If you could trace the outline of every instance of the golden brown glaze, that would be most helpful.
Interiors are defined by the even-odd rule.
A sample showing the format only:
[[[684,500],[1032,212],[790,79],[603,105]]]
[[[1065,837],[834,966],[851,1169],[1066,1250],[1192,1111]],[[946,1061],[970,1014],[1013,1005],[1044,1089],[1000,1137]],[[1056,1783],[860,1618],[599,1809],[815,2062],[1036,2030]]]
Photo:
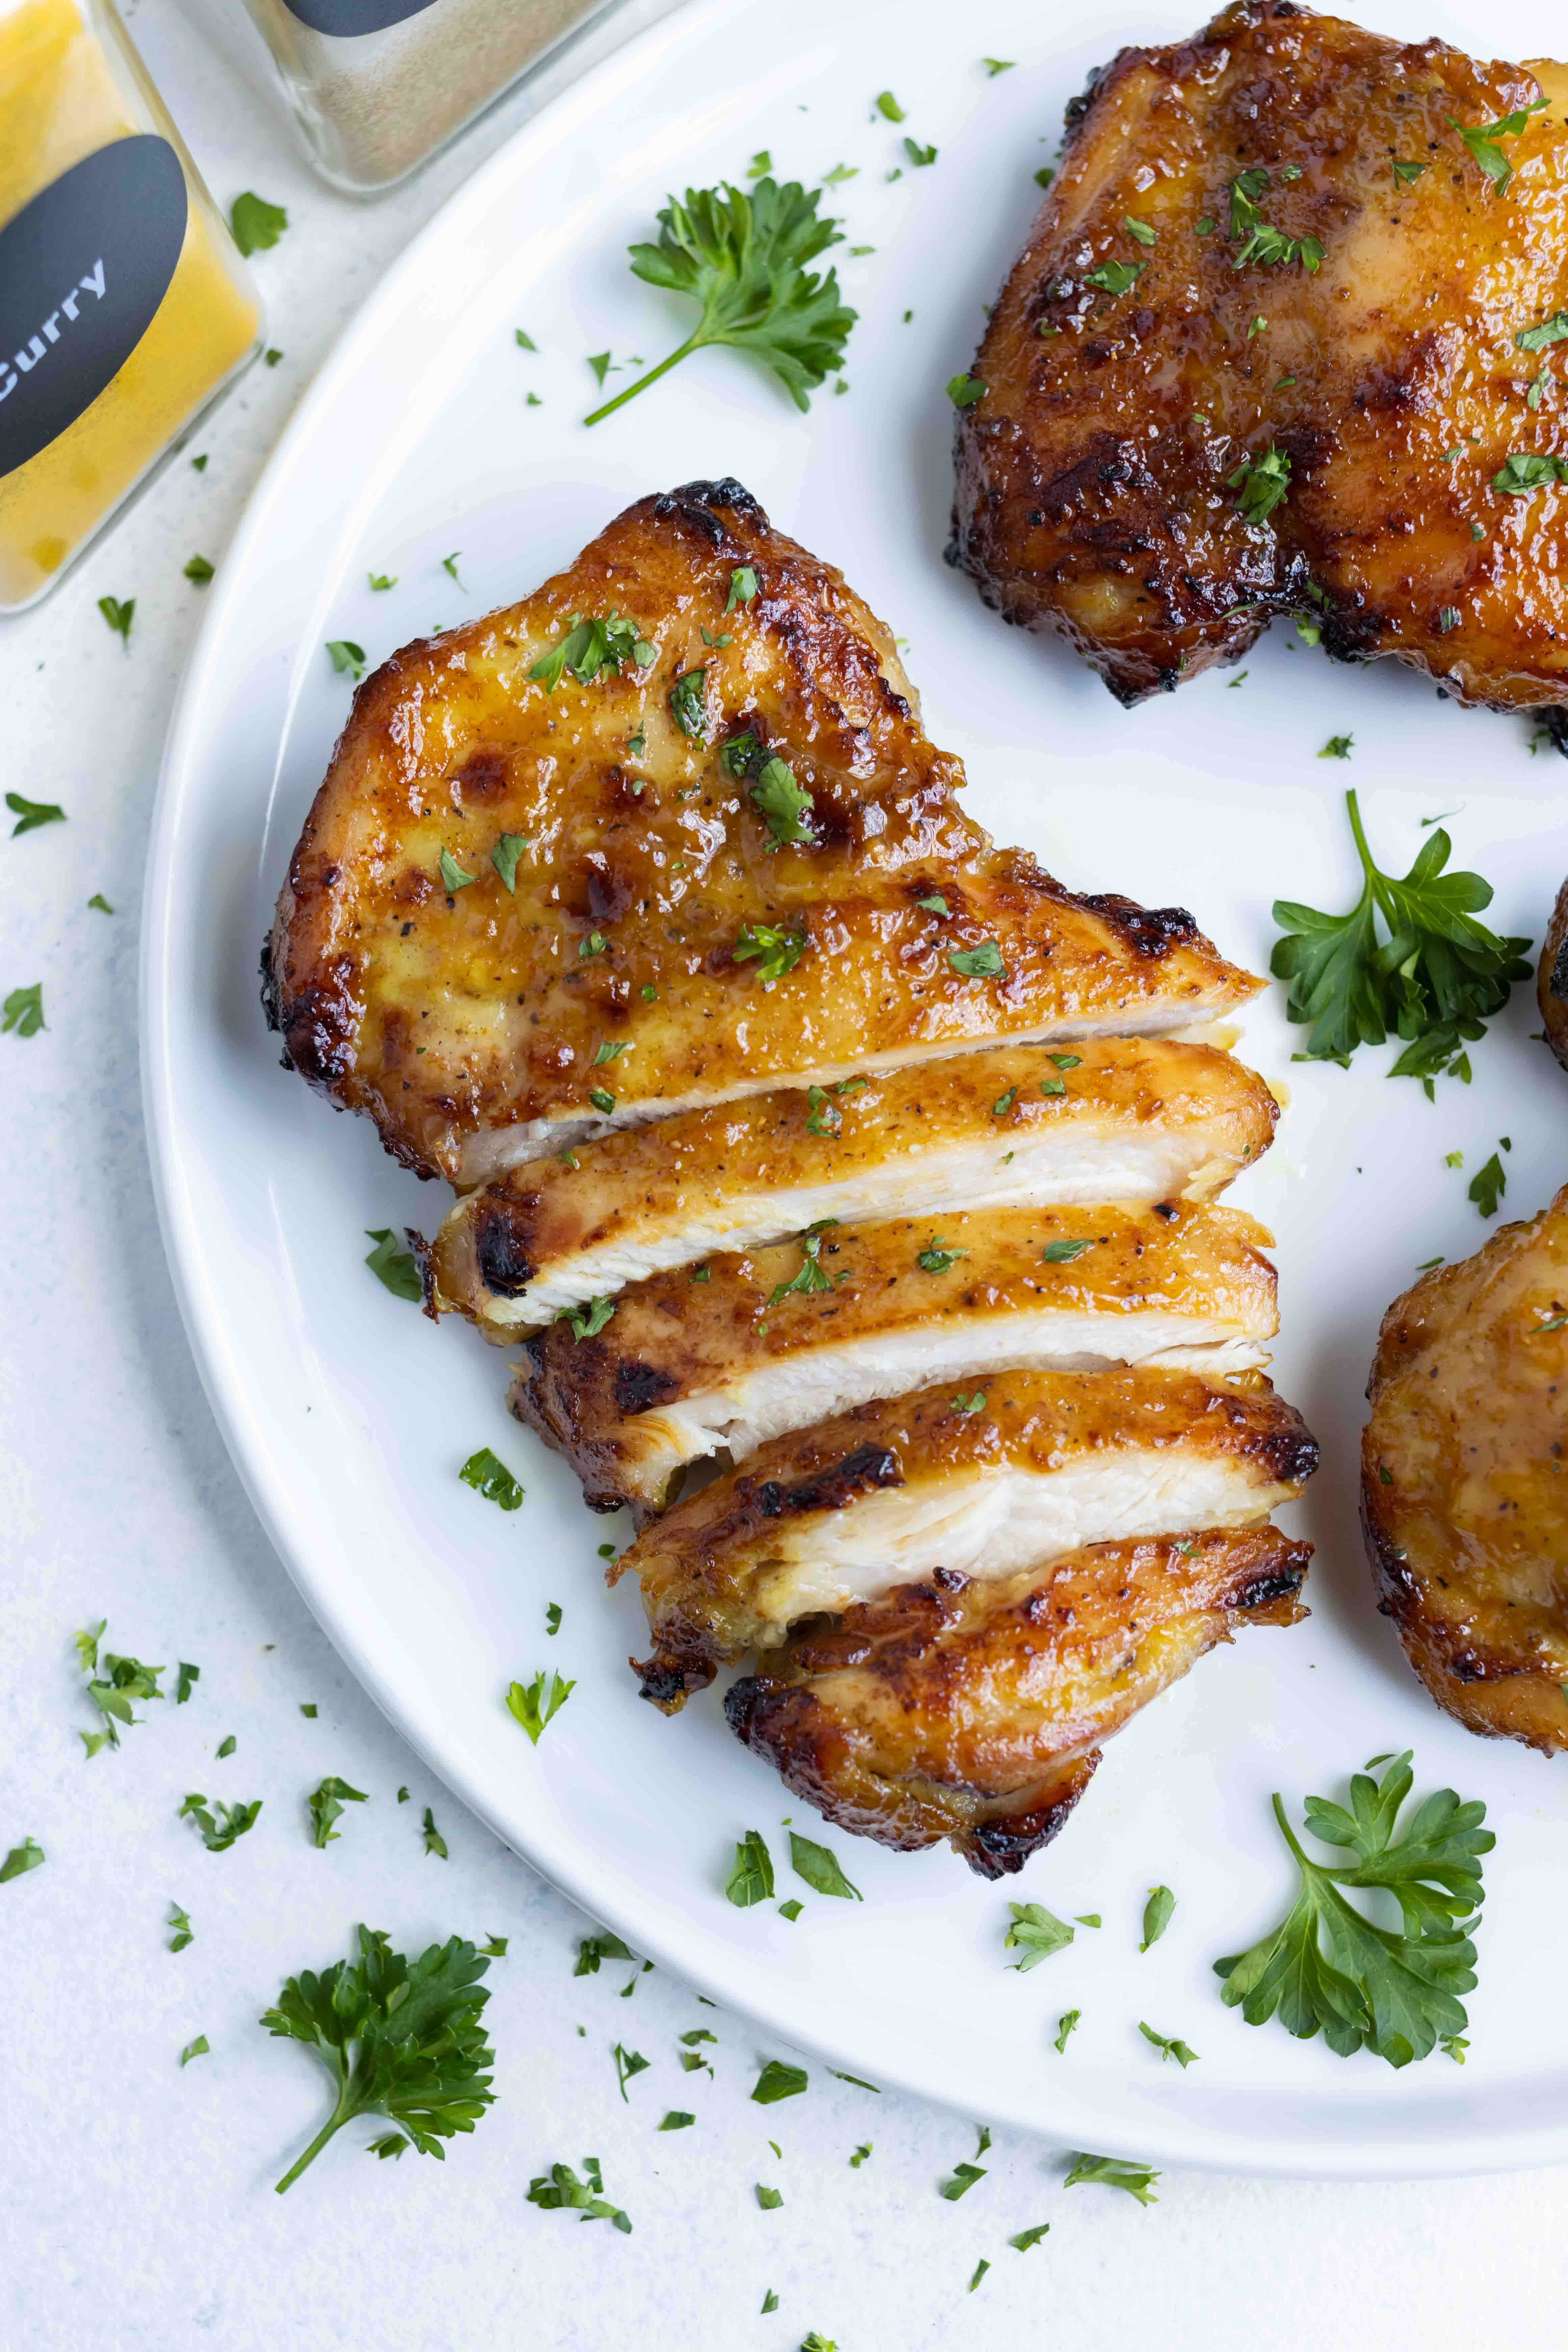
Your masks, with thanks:
[[[511,1410],[572,1462],[591,1507],[658,1510],[684,1467],[723,1445],[739,1461],[763,1441],[869,1401],[946,1378],[972,1391],[999,1370],[1173,1361],[1222,1373],[1258,1366],[1277,1325],[1275,1270],[1259,1251],[1271,1238],[1252,1218],[1226,1209],[1168,1202],[1155,1209],[1017,1207],[927,1219],[838,1225],[751,1253],[730,1253],[643,1281],[620,1294],[612,1320],[595,1336],[579,1339],[560,1320],[532,1337],[511,1393]]]
[[[1537,973],[1537,995],[1545,1035],[1558,1062],[1568,1069],[1568,881],[1558,895],[1544,939]]]
[[[416,1171],[470,1184],[525,1158],[539,1142],[767,1089],[934,1056],[996,1037],[1170,1031],[1245,1003],[1260,984],[1219,959],[1185,912],[1068,893],[1020,851],[996,850],[957,805],[963,767],[927,740],[889,634],[835,572],[778,532],[739,484],[721,481],[644,499],[613,522],[571,567],[521,603],[399,651],[363,684],[294,856],[267,953],[264,997],[290,1065],[340,1103],[374,1117],[388,1150]],[[812,799],[809,842],[777,848],[748,787],[721,764],[723,746],[745,731],[785,761]],[[582,683],[567,672],[552,693],[529,671],[563,640],[574,615],[635,621],[654,657]],[[799,961],[769,985],[737,948],[757,924],[800,940]],[[677,679],[701,669],[689,737],[668,699]],[[525,836],[510,893],[490,858],[501,836]],[[951,961],[993,942],[1001,971],[967,973]],[[755,597],[726,612],[733,573],[754,572]],[[473,881],[448,889],[439,869],[444,850]]]
[[[1279,0],[1245,0],[1184,43],[1121,51],[1071,110],[1064,162],[991,319],[973,371],[990,391],[958,418],[953,556],[1008,620],[1068,639],[1126,703],[1246,652],[1276,613],[1310,609],[1330,654],[1351,660],[1392,654],[1430,671],[1456,698],[1501,708],[1568,703],[1568,486],[1501,496],[1492,480],[1512,453],[1568,456],[1562,394],[1549,387],[1532,412],[1526,395],[1549,353],[1519,350],[1514,338],[1568,308],[1568,68],[1478,63],[1436,40],[1405,46]],[[1268,173],[1258,210],[1286,238],[1319,241],[1322,265],[1237,263],[1247,239],[1229,236],[1231,178],[1257,166]],[[1552,105],[1501,145],[1513,176],[1497,192],[1450,124],[1486,125],[1547,95]],[[1244,520],[1230,475],[1273,445],[1290,458],[1289,494],[1265,522]],[[1143,266],[1130,290],[1115,294],[1087,281],[1106,265]],[[1143,245],[1123,225],[1130,215],[1156,236]],[[1402,183],[1394,160],[1426,167]]]
[[[651,1524],[610,1568],[608,1580],[637,1575],[655,1644],[649,1660],[635,1663],[647,1697],[671,1713],[722,1664],[754,1647],[776,1645],[802,1616],[842,1609],[943,1569],[994,1578],[1093,1541],[1262,1520],[1295,1495],[1316,1465],[1317,1448],[1300,1418],[1258,1374],[1222,1382],[1172,1370],[1142,1368],[1074,1373],[1004,1372],[964,1398],[944,1386],[862,1407],[761,1447],[744,1468],[726,1473]]]
[[[1437,1703],[1474,1732],[1515,1738],[1550,1754],[1568,1746],[1568,1186],[1536,1220],[1503,1227],[1468,1261],[1426,1274],[1384,1316],[1368,1391],[1373,1409],[1363,1439],[1362,1518],[1382,1610],[1394,1619],[1415,1668]]]
[[[906,1852],[948,1838],[974,1871],[989,1879],[1014,1872],[1057,1832],[1099,1762],[1101,1743],[1239,1624],[1293,1624],[1306,1613],[1296,1601],[1311,1550],[1268,1528],[1093,1545],[994,1583],[943,1574],[797,1630],[763,1673],[735,1683],[725,1696],[725,1713],[740,1738],[777,1767],[790,1790],[842,1828]]]
[[[846,1085],[841,1091],[781,1091],[615,1133],[515,1170],[461,1200],[447,1215],[430,1254],[431,1297],[436,1308],[457,1308],[507,1337],[578,1301],[725,1247],[752,1246],[828,1216],[853,1219],[1041,1201],[1206,1198],[1258,1158],[1271,1141],[1279,1107],[1262,1079],[1223,1051],[1171,1040],[1080,1041],[1069,1054],[1041,1047],[1005,1047]]]

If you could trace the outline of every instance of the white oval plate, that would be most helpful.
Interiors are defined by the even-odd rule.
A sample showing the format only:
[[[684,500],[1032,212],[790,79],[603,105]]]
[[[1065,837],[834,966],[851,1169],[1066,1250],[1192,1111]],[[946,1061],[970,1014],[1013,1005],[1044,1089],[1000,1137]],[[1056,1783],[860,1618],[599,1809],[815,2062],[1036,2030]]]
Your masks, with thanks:
[[[604,1591],[596,1546],[625,1528],[584,1513],[569,1474],[506,1417],[504,1361],[455,1321],[436,1329],[365,1273],[365,1228],[436,1222],[444,1204],[280,1069],[258,1009],[257,954],[291,846],[349,700],[322,646],[353,638],[377,662],[398,643],[529,592],[633,498],[692,478],[736,475],[903,634],[932,738],[966,757],[975,813],[1074,885],[1188,904],[1228,951],[1266,969],[1276,893],[1344,907],[1355,887],[1339,789],[1354,779],[1375,845],[1403,872],[1429,814],[1455,808],[1456,859],[1495,881],[1499,927],[1538,937],[1563,861],[1561,767],[1518,720],[1456,710],[1410,672],[1331,668],[1279,626],[1236,691],[1222,674],[1128,715],[1071,656],[1003,628],[942,561],[950,488],[948,378],[969,364],[985,302],[1026,233],[1067,100],[1118,38],[1167,38],[1191,29],[1194,0],[1142,0],[1109,26],[1097,0],[995,0],[975,19],[932,0],[847,8],[844,0],[724,0],[666,21],[559,99],[437,216],[352,325],[291,422],[222,568],[171,729],[152,846],[143,986],[146,1104],[163,1228],[185,1318],[214,1408],[258,1513],[331,1638],[426,1760],[512,1846],[633,1946],[833,2064],[1095,2150],[1279,2173],[1439,2173],[1568,2158],[1560,1779],[1530,1753],[1468,1738],[1425,1698],[1373,1604],[1354,1517],[1355,1437],[1379,1312],[1425,1257],[1464,1255],[1484,1237],[1466,1176],[1507,1134],[1508,1211],[1533,1213],[1563,1175],[1565,1082],[1537,1045],[1528,990],[1476,1051],[1474,1086],[1387,1081],[1384,1055],[1295,1071],[1275,991],[1252,1016],[1246,1050],[1295,1092],[1279,1147],[1234,1197],[1278,1230],[1285,1323],[1276,1377],[1321,1435],[1326,1462],[1300,1517],[1318,1543],[1310,1623],[1217,1654],[1117,1740],[1062,1839],[1009,1887],[985,1887],[943,1850],[911,1859],[832,1836],[865,1902],[825,1902],[791,1880],[780,1816],[822,1830],[726,1732],[714,1693],[668,1723],[639,1702],[625,1661],[644,1633],[635,1592]],[[1498,1837],[1468,2064],[1345,2062],[1223,2010],[1210,1964],[1279,1917],[1291,1888],[1268,1794],[1334,1793],[1369,1755],[1413,1745],[1422,1788],[1485,1797]],[[590,352],[657,358],[687,332],[687,308],[638,284],[625,263],[668,190],[742,175],[757,149],[808,183],[844,161],[842,278],[859,311],[846,380],[798,417],[772,380],[732,353],[703,353],[592,432]],[[1529,55],[1550,45],[1545,5],[1469,12],[1385,0],[1384,27]],[[1027,1977],[1006,1971],[1001,1941],[1014,1896],[1106,1923]],[[723,1899],[731,1841],[751,1825],[768,1833],[799,1921]],[[535,1749],[500,1704],[506,1683],[550,1664],[577,1682]],[[524,1509],[505,1517],[456,1481],[459,1464],[488,1443],[524,1478]],[[1156,1881],[1179,1897],[1171,1931],[1141,1958],[1137,1921]],[[1201,2053],[1188,2072],[1163,2064],[1136,2030],[1142,2018]],[[1354,734],[1350,767],[1316,758],[1330,731]],[[906,163],[903,130],[940,149],[934,168]],[[1084,2016],[1064,2058],[1050,2040],[1068,2007]],[[890,83],[909,117],[895,128],[871,104]],[[991,79],[981,52],[1018,61]]]

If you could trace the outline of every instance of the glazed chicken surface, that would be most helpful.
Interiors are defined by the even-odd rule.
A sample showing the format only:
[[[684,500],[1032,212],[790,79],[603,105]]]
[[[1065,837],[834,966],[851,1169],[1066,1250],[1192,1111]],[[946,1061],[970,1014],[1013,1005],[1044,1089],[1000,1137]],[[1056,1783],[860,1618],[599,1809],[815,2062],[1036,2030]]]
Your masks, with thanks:
[[[1297,1495],[1317,1463],[1316,1446],[1300,1417],[1258,1374],[1225,1383],[1177,1370],[1141,1367],[1072,1373],[1005,1372],[965,1395],[937,1387],[866,1406],[769,1444],[654,1522],[611,1566],[610,1580],[637,1576],[656,1647],[639,1667],[645,1696],[673,1712],[724,1663],[778,1643],[800,1619],[846,1609],[943,1570],[986,1580],[1036,1565],[1087,1543],[1261,1522]]]
[[[826,1085],[1004,1039],[1166,1032],[1223,1015],[1258,986],[1218,956],[1184,912],[1072,895],[1021,851],[997,850],[958,805],[962,763],[929,742],[889,633],[832,569],[779,533],[740,484],[724,480],[645,499],[614,520],[570,568],[520,604],[400,650],[363,684],[294,855],[264,958],[264,1001],[289,1065],[340,1104],[372,1115],[387,1147],[407,1166],[467,1186],[591,1132],[795,1084]]]
[[[1537,972],[1537,998],[1545,1037],[1559,1063],[1568,1069],[1568,882],[1564,883],[1557,897],[1544,939]]]
[[[341,1107],[366,1111],[398,1160],[460,1193],[420,1257],[429,1313],[454,1310],[513,1349],[511,1408],[569,1461],[595,1507],[632,1507],[640,1532],[607,1573],[637,1586],[651,1629],[641,1693],[665,1714],[752,1653],[768,1661],[731,1699],[732,1728],[797,1791],[845,1826],[906,1848],[945,1836],[982,1872],[1013,1870],[1064,1821],[1109,1736],[1241,1622],[1293,1622],[1308,1549],[1267,1526],[1316,1465],[1312,1437],[1262,1375],[1277,1306],[1264,1230],[1215,1199],[1270,1148],[1279,1104],[1224,1041],[1260,982],[1219,956],[1185,912],[1065,890],[1021,850],[997,849],[960,809],[961,764],[927,740],[889,634],[832,569],[776,531],[741,486],[724,480],[641,500],[533,596],[395,656],[363,685],[292,860],[264,961],[264,1002],[292,1067]]]
[[[1384,1316],[1368,1391],[1372,1409],[1363,1439],[1362,1510],[1368,1551],[1384,1612],[1393,1619],[1415,1669],[1437,1703],[1474,1732],[1516,1738],[1548,1754],[1568,1749],[1568,1498],[1563,1465],[1568,1441],[1568,1186],[1533,1221],[1504,1226],[1469,1260],[1426,1273]]]
[[[841,1827],[904,1851],[948,1838],[974,1871],[989,1879],[1016,1871],[1058,1831],[1100,1759],[1100,1744],[1213,1647],[1245,1624],[1291,1625],[1310,1549],[1267,1528],[1085,1545],[1040,1568],[983,1581],[947,1570],[794,1633],[763,1671],[731,1685],[724,1710],[738,1737],[777,1767],[789,1788]]]
[[[1220,1375],[1259,1368],[1277,1325],[1275,1269],[1261,1252],[1270,1236],[1249,1217],[1226,1209],[1163,1202],[1154,1208],[1015,1208],[962,1212],[941,1220],[834,1223],[757,1251],[724,1254],[629,1286],[601,1331],[581,1339],[562,1320],[531,1336],[511,1394],[512,1411],[570,1459],[592,1507],[659,1510],[686,1466],[723,1450],[742,1463],[763,1442],[880,1398],[944,1380],[971,1392],[1005,1370],[1097,1370],[1113,1364],[1163,1363]]]
[[[1215,1047],[1170,1040],[1081,1041],[1074,1051],[1008,1046],[834,1087],[776,1093],[610,1135],[523,1166],[461,1198],[447,1216],[430,1253],[432,1304],[459,1309],[502,1339],[548,1319],[565,1307],[725,1248],[752,1247],[818,1223],[984,1207],[1210,1197],[1261,1156],[1272,1140],[1279,1106],[1258,1075]]]
[[[1436,39],[1405,45],[1281,0],[1241,0],[1186,42],[1121,51],[1070,109],[1063,163],[993,313],[972,371],[986,392],[959,415],[952,556],[1008,621],[1068,640],[1126,704],[1244,654],[1278,613],[1309,613],[1329,654],[1352,661],[1390,654],[1427,671],[1456,698],[1503,709],[1568,704],[1568,431],[1550,348],[1568,332],[1568,68],[1474,60]]]

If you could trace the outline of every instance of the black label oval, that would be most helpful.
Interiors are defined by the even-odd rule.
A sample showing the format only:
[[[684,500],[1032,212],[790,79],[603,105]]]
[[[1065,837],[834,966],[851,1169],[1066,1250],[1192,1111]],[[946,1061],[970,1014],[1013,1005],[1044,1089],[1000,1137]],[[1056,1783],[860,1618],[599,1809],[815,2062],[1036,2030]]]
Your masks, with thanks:
[[[290,15],[317,33],[336,37],[353,37],[385,30],[435,5],[435,0],[284,0]]]
[[[31,200],[0,232],[0,478],[22,467],[69,426],[108,386],[147,331],[170,285],[185,236],[188,200],[184,173],[171,144],[155,135],[135,135],[112,143],[79,163]]]

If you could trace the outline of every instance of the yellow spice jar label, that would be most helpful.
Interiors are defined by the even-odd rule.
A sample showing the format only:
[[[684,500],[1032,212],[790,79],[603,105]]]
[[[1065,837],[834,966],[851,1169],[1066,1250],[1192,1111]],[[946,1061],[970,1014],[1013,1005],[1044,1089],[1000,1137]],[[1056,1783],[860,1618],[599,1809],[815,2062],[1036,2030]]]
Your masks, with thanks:
[[[257,346],[260,313],[241,266],[131,51],[111,57],[72,0],[27,0],[0,18],[0,612],[28,604],[134,489]]]

